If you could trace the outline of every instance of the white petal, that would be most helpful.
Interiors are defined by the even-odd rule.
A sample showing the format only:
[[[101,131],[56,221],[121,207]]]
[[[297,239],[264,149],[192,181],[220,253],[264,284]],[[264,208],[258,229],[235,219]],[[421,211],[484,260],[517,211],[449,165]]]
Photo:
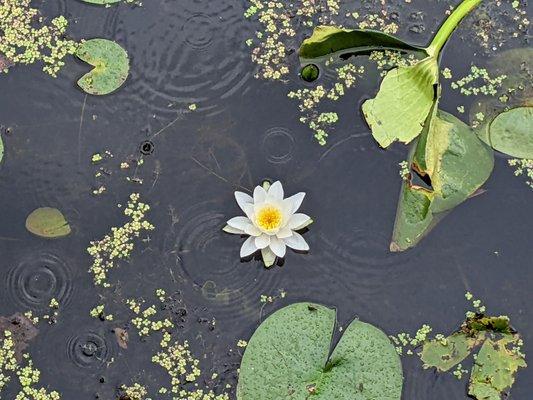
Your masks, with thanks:
[[[244,231],[246,227],[252,223],[250,219],[246,217],[242,216],[232,218],[226,223],[230,226],[234,228],[239,229]]]
[[[305,251],[309,250],[309,246],[303,237],[299,233],[295,232],[292,233],[294,234],[290,237],[283,239],[284,243],[289,247],[295,250],[304,251]]]
[[[260,249],[264,249],[264,248],[268,247],[271,241],[271,237],[269,235],[263,234],[255,238],[255,246]]]
[[[262,203],[264,202],[267,196],[267,191],[266,193],[265,189],[260,186],[256,186],[253,193],[253,199],[255,204]]]
[[[284,191],[282,185],[280,181],[275,181],[270,187],[268,191],[268,195],[279,201],[283,201]]]
[[[272,237],[269,246],[275,255],[281,258],[285,257],[286,250],[286,246],[284,242],[276,237]]]
[[[262,233],[260,229],[253,225],[249,225],[245,228],[244,233],[245,233],[251,236],[252,236],[256,237],[261,235],[261,233]]]
[[[223,229],[223,231],[232,234],[243,234],[246,233],[242,230],[232,227],[228,225],[226,225]]]
[[[243,211],[246,213],[247,217],[251,220],[253,220],[254,211],[254,207],[253,203],[245,203],[243,207]]]
[[[292,230],[287,226],[283,227],[283,229],[282,227],[276,235],[279,239],[281,239],[289,237],[293,234]]]
[[[301,213],[296,213],[291,216],[289,222],[288,221],[288,226],[290,229],[294,229],[307,223],[310,218],[308,215]]]
[[[243,258],[251,255],[257,251],[258,249],[255,245],[255,238],[251,236],[243,243],[243,244],[240,250],[240,257]]]
[[[276,258],[276,255],[271,251],[269,247],[265,247],[267,248],[261,250],[262,257],[264,264],[266,268],[270,268],[275,262]]]
[[[246,213],[245,205],[248,204],[253,204],[253,198],[249,195],[245,193],[237,191],[234,194],[236,200],[240,208]]]
[[[295,213],[300,207],[305,197],[305,193],[304,192],[300,192],[284,200],[290,202],[292,206],[292,213]]]

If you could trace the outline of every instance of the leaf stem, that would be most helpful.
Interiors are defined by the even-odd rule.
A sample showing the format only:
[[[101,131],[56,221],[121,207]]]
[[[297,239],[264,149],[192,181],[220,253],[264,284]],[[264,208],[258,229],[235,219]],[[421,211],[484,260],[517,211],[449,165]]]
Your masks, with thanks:
[[[426,50],[429,55],[434,57],[438,56],[440,52],[450,36],[463,18],[475,8],[482,0],[463,0],[461,4],[455,9],[438,30],[431,43]]]

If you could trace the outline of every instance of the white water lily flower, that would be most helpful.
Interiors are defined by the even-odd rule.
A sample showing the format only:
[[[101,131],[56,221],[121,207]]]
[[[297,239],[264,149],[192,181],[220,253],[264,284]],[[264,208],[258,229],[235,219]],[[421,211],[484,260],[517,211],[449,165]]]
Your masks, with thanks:
[[[306,241],[297,231],[304,228],[314,221],[307,215],[297,212],[306,194],[301,192],[284,199],[284,191],[281,183],[277,181],[271,185],[267,183],[254,189],[253,197],[243,192],[235,192],[236,201],[246,215],[235,217],[229,220],[224,230],[229,233],[249,236],[242,246],[240,252],[241,258],[249,256],[260,249],[266,267],[273,265],[276,257],[283,258],[286,253],[286,247],[301,251],[308,251],[309,247]]]

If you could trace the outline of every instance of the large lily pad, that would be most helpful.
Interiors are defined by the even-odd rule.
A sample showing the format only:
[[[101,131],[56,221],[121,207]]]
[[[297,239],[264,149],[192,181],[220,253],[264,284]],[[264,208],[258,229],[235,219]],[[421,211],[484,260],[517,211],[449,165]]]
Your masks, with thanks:
[[[37,236],[48,238],[57,238],[69,235],[71,231],[70,225],[60,211],[54,208],[47,207],[43,207],[35,210],[26,218],[26,229]]]
[[[399,400],[401,396],[403,376],[399,357],[389,339],[382,331],[370,325],[357,320],[351,323],[330,356],[331,341],[335,327],[336,311],[321,305],[306,303],[297,303],[284,308],[274,313],[261,324],[250,340],[241,364],[237,394],[237,400],[277,400],[282,399],[305,400],[313,399],[362,400],[378,399],[383,400]]]
[[[361,109],[374,137],[381,147],[385,148],[395,141],[398,140],[404,143],[409,143],[420,134],[427,118],[438,97],[438,80],[439,70],[437,59],[433,57],[428,57],[411,66],[400,66],[389,71],[383,80],[375,98],[365,101]]]
[[[492,147],[496,150],[511,156],[519,158],[533,159],[533,107],[517,107],[501,113],[494,118],[487,128],[488,141]]]
[[[478,400],[501,400],[503,395],[511,388],[515,380],[514,376],[519,368],[524,368],[527,366],[525,361],[521,354],[512,350],[519,338],[515,335],[507,334],[498,339],[487,339],[482,346],[477,356],[470,378],[469,394]]]
[[[128,76],[129,70],[129,60],[127,52],[119,45],[112,41],[104,39],[92,39],[81,43],[77,50],[76,55],[82,60],[95,67],[91,71],[80,78],[77,83],[85,92],[95,95],[103,95],[108,94],[116,90],[124,83]]]
[[[350,29],[344,29],[333,26],[319,26],[314,29],[312,36],[303,41],[299,50],[299,56],[303,59],[313,59],[331,55],[338,52],[353,54],[363,53],[367,54],[371,51],[388,49],[402,51],[412,51],[427,55],[424,49],[407,43],[393,36],[377,31],[372,30]]]
[[[490,176],[494,163],[493,151],[476,136],[468,126],[454,116],[434,109],[426,122],[423,132],[411,150],[409,162],[411,170],[411,179],[403,183],[398,208],[391,246],[391,251],[402,251],[415,245],[435,226],[446,213],[473,195]],[[428,187],[417,185],[412,178],[417,174],[431,184]]]

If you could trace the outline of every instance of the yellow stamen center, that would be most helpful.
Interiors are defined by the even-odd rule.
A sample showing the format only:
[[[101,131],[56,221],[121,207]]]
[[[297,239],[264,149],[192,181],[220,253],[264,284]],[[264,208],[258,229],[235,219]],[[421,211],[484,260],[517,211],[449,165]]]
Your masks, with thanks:
[[[282,220],[282,215],[281,210],[275,207],[271,206],[266,206],[257,213],[256,218],[256,222],[258,226],[264,230],[272,230],[280,227]]]

